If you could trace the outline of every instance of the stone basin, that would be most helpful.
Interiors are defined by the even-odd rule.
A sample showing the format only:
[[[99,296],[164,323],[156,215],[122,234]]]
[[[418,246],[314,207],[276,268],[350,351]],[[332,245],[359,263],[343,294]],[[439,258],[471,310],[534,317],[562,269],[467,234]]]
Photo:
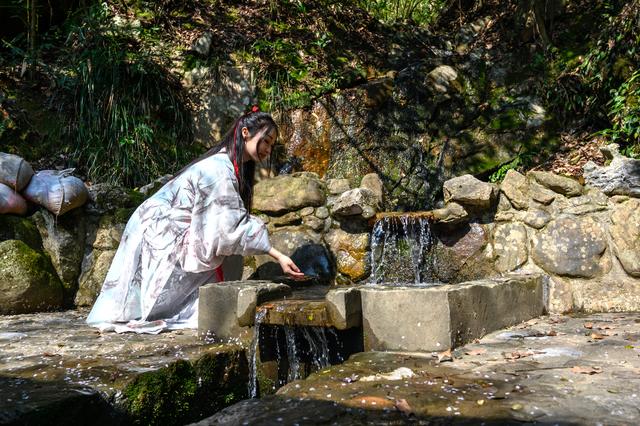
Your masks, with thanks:
[[[116,424],[132,422],[147,424],[156,422],[161,418],[163,424],[183,424],[211,414],[232,402],[245,398],[247,394],[248,368],[245,351],[236,344],[221,344],[199,339],[196,330],[185,330],[149,335],[102,333],[84,323],[88,310],[8,316],[0,316],[0,424]]]
[[[283,300],[266,303],[261,305],[257,309],[261,324],[270,325],[285,325],[327,327],[331,327],[332,323],[328,311],[326,301],[304,300]]]

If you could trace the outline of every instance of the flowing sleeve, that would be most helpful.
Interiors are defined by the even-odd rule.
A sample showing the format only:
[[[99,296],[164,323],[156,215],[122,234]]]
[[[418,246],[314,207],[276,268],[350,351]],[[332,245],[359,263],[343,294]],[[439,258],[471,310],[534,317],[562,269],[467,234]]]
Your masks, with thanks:
[[[271,248],[267,230],[263,221],[254,216],[248,215],[241,198],[236,187],[236,182],[230,173],[220,173],[211,180],[201,174],[196,184],[193,209],[190,224],[182,244],[182,252],[179,257],[182,269],[189,272],[199,272],[211,270],[220,265],[224,257],[232,255],[250,255],[267,253]]]

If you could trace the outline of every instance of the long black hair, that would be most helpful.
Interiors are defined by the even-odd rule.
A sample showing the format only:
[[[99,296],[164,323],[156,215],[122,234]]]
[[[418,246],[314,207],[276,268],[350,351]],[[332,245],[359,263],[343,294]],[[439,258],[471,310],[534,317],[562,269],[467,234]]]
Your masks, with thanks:
[[[248,214],[251,211],[252,203],[253,187],[255,182],[255,161],[251,160],[243,163],[245,140],[242,134],[242,129],[246,126],[251,137],[265,128],[268,134],[273,128],[278,136],[278,128],[272,117],[267,113],[257,111],[245,114],[238,118],[219,143],[191,162],[177,173],[176,177],[185,171],[188,167],[225,149],[234,166],[239,185],[240,195]]]

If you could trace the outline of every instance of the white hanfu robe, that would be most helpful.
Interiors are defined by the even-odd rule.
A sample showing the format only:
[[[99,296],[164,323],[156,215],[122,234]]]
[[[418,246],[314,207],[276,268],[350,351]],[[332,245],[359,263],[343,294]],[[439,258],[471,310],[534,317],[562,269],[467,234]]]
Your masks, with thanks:
[[[220,265],[225,256],[263,254],[271,249],[266,227],[260,219],[248,215],[239,194],[238,182],[228,155],[223,152],[204,159],[191,166],[138,207],[128,222],[100,293],[87,319],[87,323],[105,330],[157,333],[164,329],[197,328],[198,289],[203,284],[217,281],[214,269]]]

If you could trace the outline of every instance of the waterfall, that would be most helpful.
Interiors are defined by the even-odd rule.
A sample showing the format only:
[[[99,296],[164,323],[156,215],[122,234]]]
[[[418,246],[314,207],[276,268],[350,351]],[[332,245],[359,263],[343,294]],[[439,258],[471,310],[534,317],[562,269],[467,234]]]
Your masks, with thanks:
[[[257,360],[260,335],[260,325],[266,314],[266,311],[258,309],[255,314],[254,321],[254,333],[248,356],[249,360],[250,373],[248,385],[248,393],[250,398],[254,398],[257,397],[258,390],[257,375]]]
[[[370,283],[375,284],[379,283],[418,284],[424,283],[429,277],[432,265],[432,254],[431,250],[434,244],[434,238],[431,231],[429,218],[412,215],[383,217],[375,223],[371,236],[371,276]]]

